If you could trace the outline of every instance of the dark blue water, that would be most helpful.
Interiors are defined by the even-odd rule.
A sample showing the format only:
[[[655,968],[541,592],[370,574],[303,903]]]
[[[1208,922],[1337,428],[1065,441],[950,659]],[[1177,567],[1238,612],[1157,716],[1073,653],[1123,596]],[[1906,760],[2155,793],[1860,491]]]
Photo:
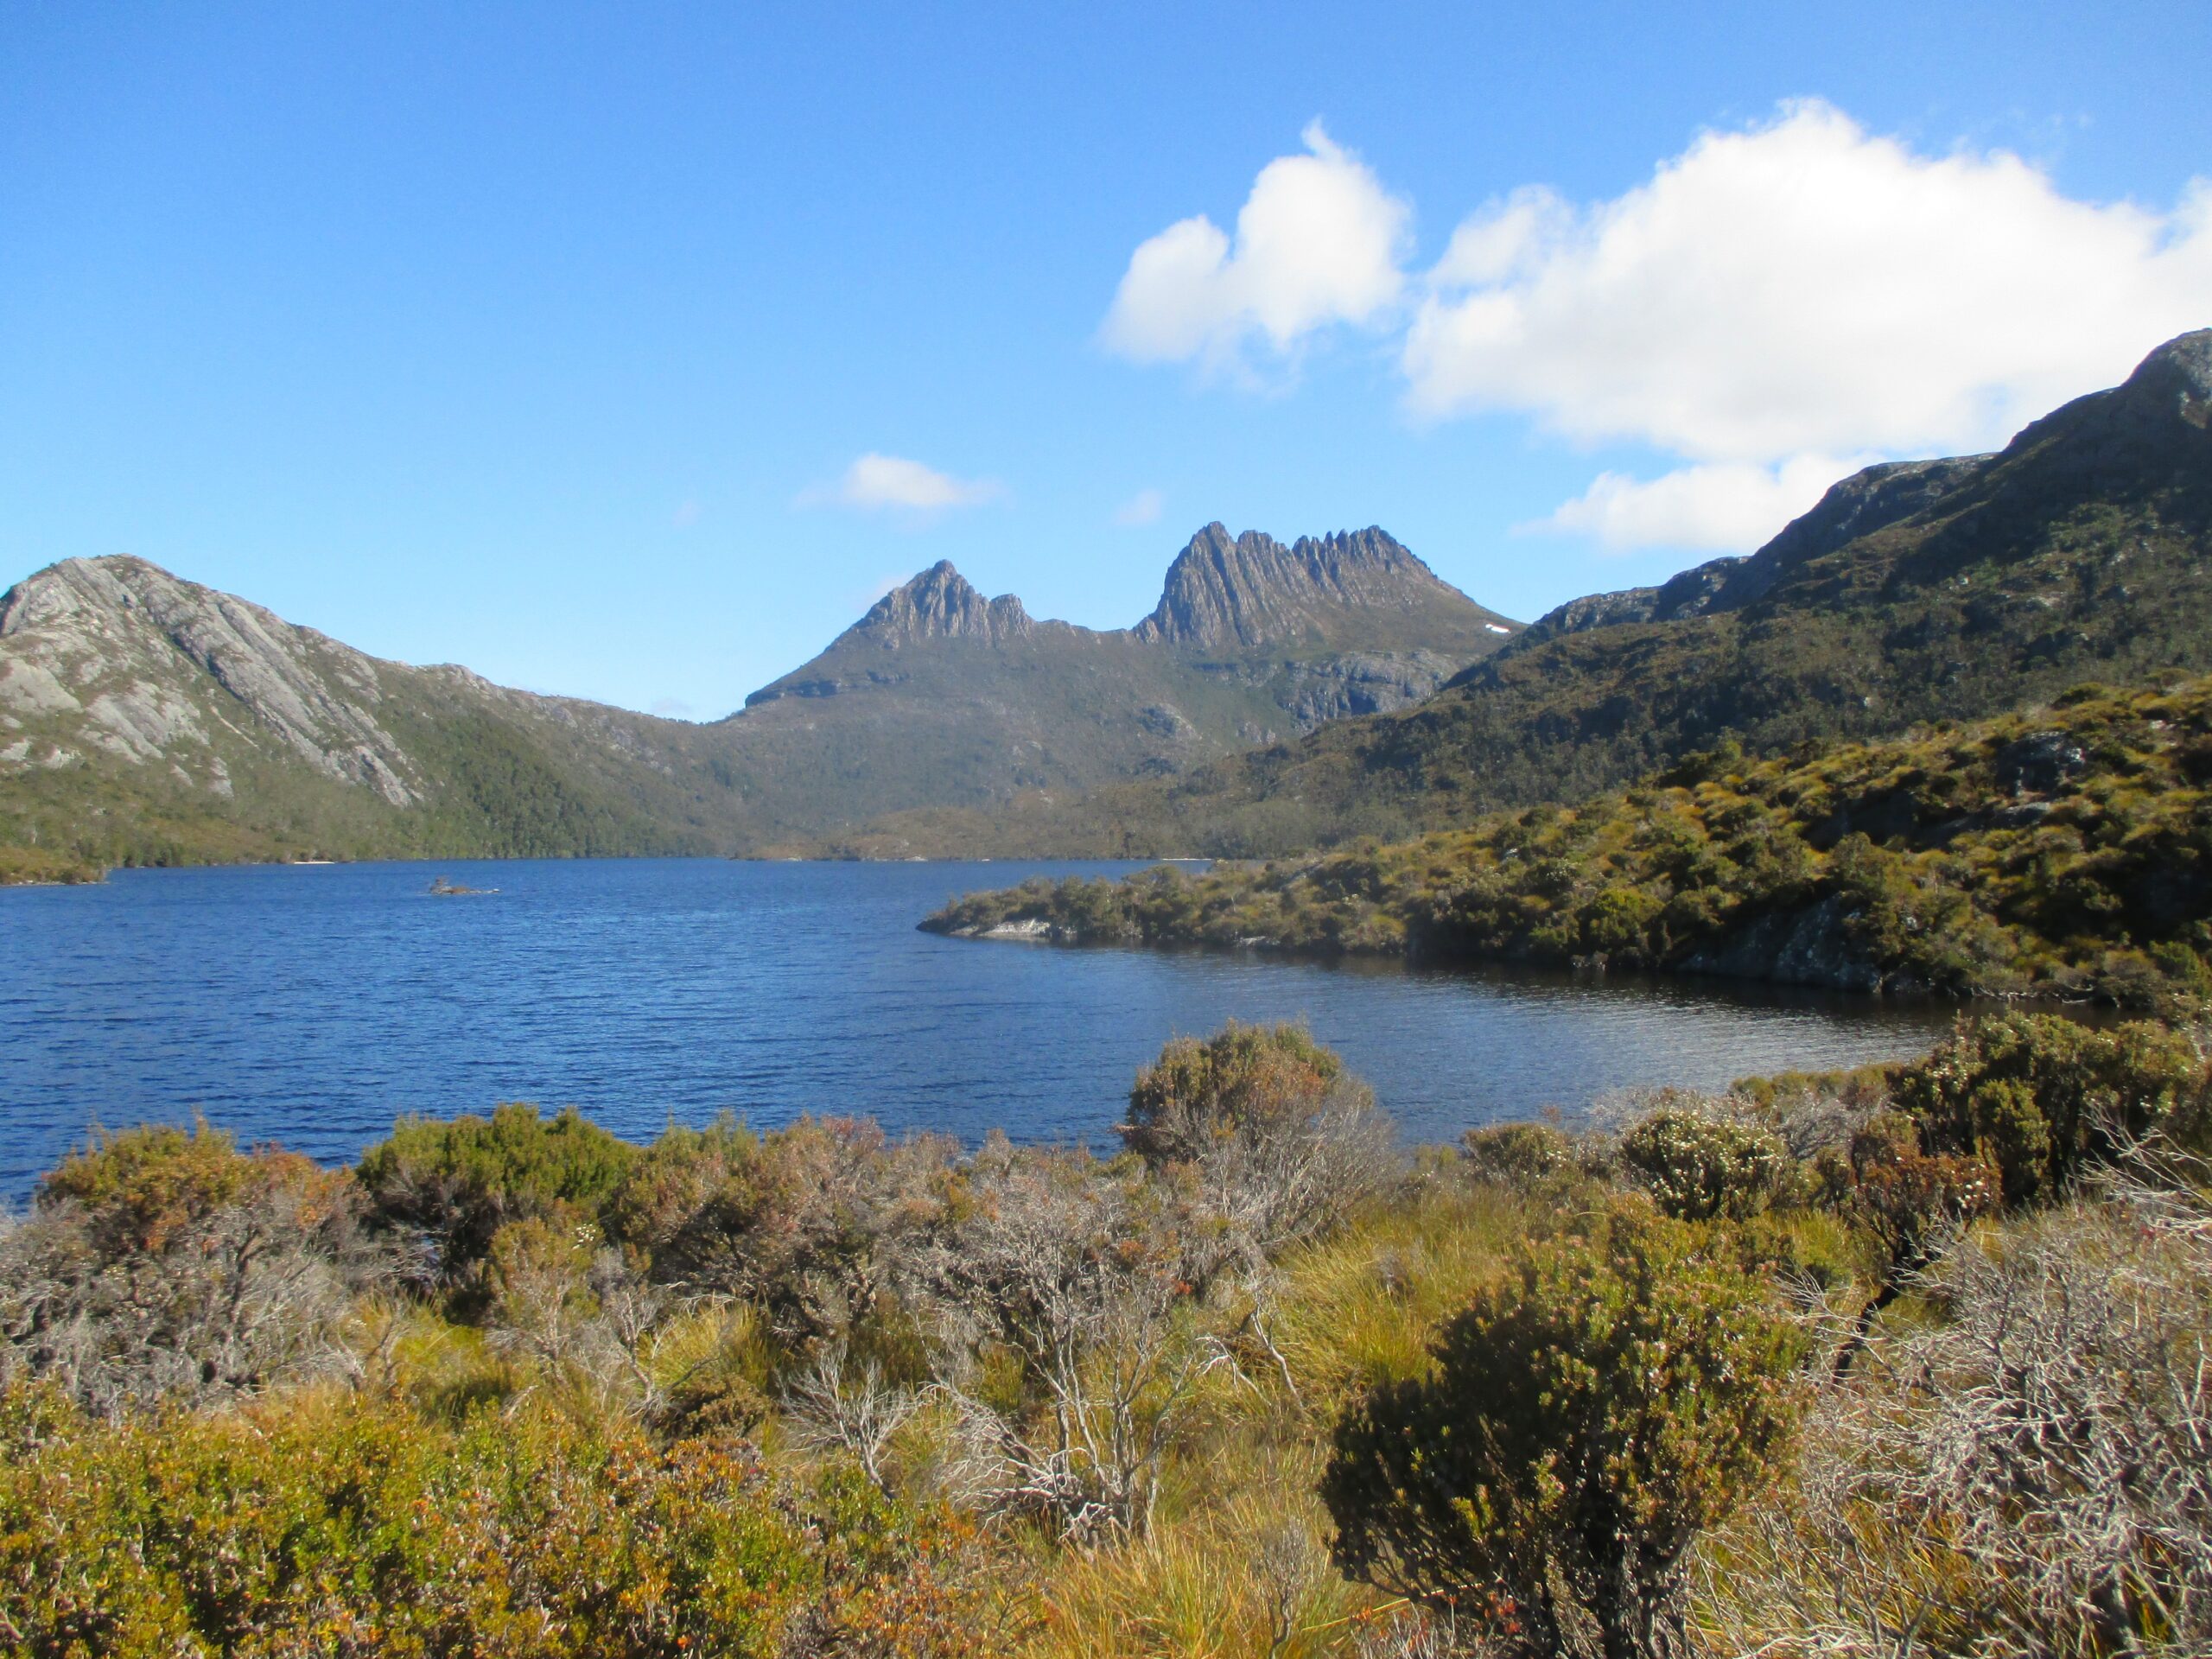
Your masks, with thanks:
[[[1467,1127],[1646,1083],[1717,1087],[1742,1074],[1915,1054],[1935,1040],[1948,1014],[1849,997],[1764,994],[1704,982],[1603,986],[1541,976],[1417,974],[1376,963],[1339,969],[1238,954],[1155,953],[949,940],[916,932],[914,922],[953,893],[1072,868],[1116,874],[1135,866],[772,864],[687,860],[451,863],[442,873],[495,895],[429,898],[430,866],[404,864],[119,872],[103,887],[0,890],[0,1192],[18,1195],[87,1130],[204,1114],[245,1140],[275,1140],[328,1160],[350,1159],[404,1112],[449,1114],[511,1100],[576,1105],[621,1134],[648,1138],[671,1118],[697,1123],[728,1108],[765,1127],[809,1111],[874,1115],[892,1128],[945,1129],[971,1141],[995,1125],[1026,1140],[1103,1140],[1135,1071],[1168,1038],[1243,1020],[1303,1018],[1370,1081],[1413,1140],[1446,1140]]]

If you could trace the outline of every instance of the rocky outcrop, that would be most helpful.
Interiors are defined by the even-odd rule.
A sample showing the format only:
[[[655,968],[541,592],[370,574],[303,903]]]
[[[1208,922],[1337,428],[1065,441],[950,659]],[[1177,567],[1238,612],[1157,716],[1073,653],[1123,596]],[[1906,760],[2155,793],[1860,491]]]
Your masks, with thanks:
[[[1293,663],[1284,671],[1286,685],[1281,699],[1300,732],[1310,731],[1325,721],[1358,715],[1393,712],[1421,701],[1446,683],[1465,664],[1458,658],[1429,651],[1399,653],[1351,652],[1318,662]]]
[[[2177,337],[2153,351],[2120,385],[2074,400],[2024,429],[2004,453],[2007,457],[2040,449],[2050,452],[2041,461],[2042,470],[2077,484],[2084,480],[2099,487],[2113,479],[2167,473],[2177,465],[2197,469],[2212,463],[2212,327]]]
[[[996,644],[1028,637],[1036,628],[1019,599],[1010,594],[988,600],[947,561],[941,561],[879,601],[842,639],[896,650],[921,641],[967,639]]]
[[[1882,464],[1864,469],[1832,486],[1815,506],[1749,557],[1716,559],[1682,573],[1662,587],[1634,588],[1574,600],[1537,620],[1515,642],[1524,650],[1562,635],[1622,624],[1657,622],[1751,607],[1810,563],[1948,502],[1967,499],[2005,464],[2035,454],[2039,506],[2046,511],[2058,491],[2089,496],[2120,490],[2138,477],[2158,478],[2212,466],[2212,328],[2178,336],[2149,354],[2121,385],[2080,397],[2024,429],[2002,452],[1955,458]]]
[[[1262,532],[1247,531],[1233,539],[1217,521],[1200,530],[1171,565],[1159,606],[1133,632],[1140,640],[1223,652],[1360,644],[1380,626],[1424,629],[1433,644],[1462,643],[1478,652],[1497,648],[1516,628],[1441,581],[1404,546],[1377,528],[1300,539],[1287,547]]]
[[[1891,525],[1916,516],[1981,476],[1995,456],[1974,456],[1885,464],[1869,467],[1833,486],[1815,505],[1736,567],[1704,608],[1712,611],[1739,610],[1757,601],[1806,564]]]
[[[2016,798],[2028,793],[2053,794],[2088,769],[2089,758],[2087,749],[2066,733],[2056,731],[2031,733],[2007,745],[1997,754],[1995,763],[1999,786]]]
[[[383,664],[243,600],[183,581],[144,561],[120,556],[63,561],[19,583],[0,600],[0,710],[17,730],[28,718],[70,715],[79,717],[54,736],[43,765],[87,748],[127,762],[205,772],[207,786],[225,793],[229,782],[214,749],[218,728],[272,737],[297,759],[331,779],[367,785],[396,806],[420,799],[419,770],[378,718]],[[238,720],[207,695],[213,688],[235,702]]]
[[[1745,558],[1729,555],[1678,574],[1664,584],[1586,596],[1555,607],[1521,632],[1513,642],[1514,648],[1527,649],[1559,636],[1616,625],[1670,621],[1681,617],[1700,614],[1712,607]]]
[[[1771,913],[1734,933],[1714,949],[1692,954],[1675,965],[1679,971],[1768,982],[1785,985],[1865,991],[1924,989],[1886,976],[1851,938],[1848,924],[1853,918],[1841,895],[1831,895],[1799,912]]]
[[[1909,518],[1979,476],[1994,457],[1974,457],[1879,465],[1865,470],[1833,486],[1812,510],[1792,522],[1753,556],[1719,557],[1678,574],[1665,584],[1586,596],[1557,607],[1530,625],[1513,643],[1523,651],[1562,636],[1612,626],[1669,622],[1711,613],[1741,609],[1755,602],[1803,565],[1892,523]]]

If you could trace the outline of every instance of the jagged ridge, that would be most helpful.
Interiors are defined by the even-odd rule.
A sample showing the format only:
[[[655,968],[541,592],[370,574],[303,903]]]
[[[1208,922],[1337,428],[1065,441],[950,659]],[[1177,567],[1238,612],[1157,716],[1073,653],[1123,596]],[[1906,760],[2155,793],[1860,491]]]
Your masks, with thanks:
[[[1502,641],[1500,633],[1465,620],[1490,615],[1447,588],[1386,536],[1308,540],[1326,584],[1286,573],[1280,593],[1249,579],[1238,594],[1249,616],[1272,615],[1294,637],[1259,649],[1207,649],[1033,620],[1012,595],[988,600],[944,561],[886,595],[816,659],[752,696],[741,715],[704,727],[500,689],[458,667],[423,669],[375,659],[253,605],[131,559],[67,560],[19,583],[0,603],[0,844],[73,846],[99,859],[346,855],[742,850],[830,832],[910,806],[990,804],[1027,789],[1080,790],[1122,779],[1179,773],[1211,758],[1340,715],[1405,706]]]
[[[2152,352],[2121,386],[2078,399],[2027,427],[1999,454],[1876,467],[1846,480],[1751,559],[1715,561],[1659,588],[1592,597],[1561,608],[1412,709],[1327,724],[1300,741],[1225,758],[1171,785],[1118,787],[1090,802],[1037,803],[990,826],[944,817],[885,823],[868,844],[925,853],[950,844],[1002,854],[1123,850],[1272,856],[1364,835],[1395,836],[1456,823],[1487,808],[1578,800],[1687,753],[1734,738],[1750,750],[1898,734],[1922,721],[1985,716],[2055,696],[2080,682],[2139,683],[2171,671],[2212,671],[2212,329],[2179,337]]]
[[[1218,521],[1203,528],[1172,563],[1158,607],[1133,631],[1141,640],[1213,650],[1344,645],[1371,630],[1378,619],[1418,614],[1434,634],[1481,649],[1514,631],[1514,626],[1437,578],[1422,561],[1379,528],[1299,539],[1288,548],[1263,532],[1249,531],[1233,539]]]

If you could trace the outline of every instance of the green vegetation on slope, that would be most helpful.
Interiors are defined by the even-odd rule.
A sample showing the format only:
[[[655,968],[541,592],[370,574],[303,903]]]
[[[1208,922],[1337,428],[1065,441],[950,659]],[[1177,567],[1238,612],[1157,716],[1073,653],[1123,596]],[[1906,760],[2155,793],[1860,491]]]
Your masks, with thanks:
[[[722,852],[734,843],[681,783],[643,770],[632,777],[600,763],[582,741],[561,742],[542,728],[459,705],[416,710],[387,705],[385,721],[441,779],[436,792],[424,804],[397,808],[372,791],[240,747],[228,756],[232,793],[219,796],[156,771],[111,762],[18,772],[0,793],[0,849],[50,849],[97,868],[289,861],[303,857],[372,858],[608,856]]]
[[[459,670],[385,663],[132,558],[63,561],[0,594],[0,845],[42,846],[111,866],[321,856],[514,856],[758,852],[787,838],[833,833],[899,806],[989,809],[1027,789],[1073,792],[1119,779],[1165,774],[1339,714],[1403,705],[1503,643],[1506,628],[1377,531],[1284,550],[1262,537],[1226,543],[1221,569],[1186,549],[1148,631],[1096,632],[1027,619],[1015,601],[986,601],[945,564],[895,591],[813,660],[756,695],[740,715],[702,726],[499,689]],[[1224,616],[1268,627],[1221,635]]]
[[[2084,680],[2144,684],[2169,671],[2212,672],[2212,330],[2163,346],[2121,387],[2078,400],[2025,429],[2001,454],[1904,471],[1942,481],[1891,499],[1900,469],[1881,467],[1848,480],[1738,569],[1711,611],[1542,636],[1537,628],[1413,709],[1332,722],[1300,741],[1231,756],[1178,779],[1114,787],[1079,799],[1032,795],[989,817],[941,811],[891,816],[842,844],[860,854],[1278,856],[1371,835],[1394,840],[1506,807],[1577,800],[1732,739],[1755,754],[1777,753],[1807,741],[1866,741],[1936,720],[1981,718],[2049,698]]]
[[[105,867],[71,855],[60,854],[34,847],[0,846],[0,885],[80,885],[104,880]]]
[[[1424,960],[1499,958],[1563,965],[1685,970],[1858,988],[2089,996],[2137,1007],[2199,1001],[2212,990],[2212,678],[2155,692],[2077,688],[2049,709],[1870,745],[1808,743],[1783,759],[1751,760],[1733,747],[1695,756],[1633,788],[1571,807],[1536,807],[1412,841],[1259,864],[1224,865],[1195,877],[1167,866],[1116,883],[1077,878],[969,896],[925,920],[931,931],[979,935],[1001,928],[1072,942],[1242,944],[1303,951],[1408,953]]]

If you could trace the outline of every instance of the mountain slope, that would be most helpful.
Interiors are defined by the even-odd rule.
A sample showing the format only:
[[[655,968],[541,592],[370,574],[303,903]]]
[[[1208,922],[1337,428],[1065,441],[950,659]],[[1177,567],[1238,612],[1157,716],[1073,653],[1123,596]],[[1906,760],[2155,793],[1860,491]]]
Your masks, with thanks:
[[[1866,990],[2060,995],[2185,1013],[2212,994],[2212,678],[2198,677],[2162,692],[2080,689],[2036,716],[2012,715],[1899,741],[1816,746],[1818,752],[1766,760],[1709,754],[1580,806],[1499,813],[1411,842],[1268,862],[1223,863],[1194,878],[1166,866],[1118,883],[1071,879],[969,896],[923,922],[925,930],[969,936],[1401,955],[1431,962],[1502,959],[1588,969],[1656,969]]]
[[[1000,810],[1026,791],[1064,797],[1131,777],[1169,777],[1236,750],[1302,734],[1331,719],[1408,707],[1508,641],[1515,626],[1438,580],[1418,558],[1378,529],[1284,544],[1254,531],[1232,539],[1217,523],[1200,531],[1169,568],[1159,607],[1135,628],[1102,632],[1031,617],[1012,596],[987,600],[945,563],[886,597],[814,660],[752,695],[743,713],[721,724],[752,776],[778,779],[779,831],[799,838],[866,823],[890,797],[906,805]]]
[[[374,658],[255,606],[127,557],[63,561],[0,596],[0,844],[106,862],[302,856],[436,856],[742,851],[825,835],[902,808],[993,808],[1028,788],[1070,791],[1185,768],[1332,717],[1410,704],[1504,641],[1511,626],[1472,604],[1380,531],[1282,545],[1209,526],[1178,559],[1151,624],[1105,633],[1031,618],[1013,597],[988,601],[943,563],[885,598],[816,659],[755,694],[741,714],[705,727],[499,688],[458,667],[417,668]]]
[[[2083,681],[2137,682],[2162,670],[2212,667],[2212,340],[2208,329],[2162,346],[2120,387],[2079,399],[2028,427],[1999,454],[1873,467],[1841,484],[1750,559],[1714,561],[1660,588],[1580,601],[1546,617],[1418,708],[1324,727],[1300,741],[1230,758],[1170,784],[1109,790],[1079,804],[1027,800],[986,837],[940,815],[908,815],[878,825],[868,845],[928,850],[947,836],[997,850],[1279,853],[1367,833],[1394,836],[1464,821],[1488,807],[1582,798],[1728,736],[1764,751],[1811,738],[1861,737],[2022,707]]]
[[[74,849],[110,862],[283,856],[506,855],[704,850],[728,839],[730,799],[694,728],[599,705],[503,690],[458,667],[416,668],[376,659],[238,598],[180,580],[143,560],[67,560],[22,582],[0,599],[0,841]]]

